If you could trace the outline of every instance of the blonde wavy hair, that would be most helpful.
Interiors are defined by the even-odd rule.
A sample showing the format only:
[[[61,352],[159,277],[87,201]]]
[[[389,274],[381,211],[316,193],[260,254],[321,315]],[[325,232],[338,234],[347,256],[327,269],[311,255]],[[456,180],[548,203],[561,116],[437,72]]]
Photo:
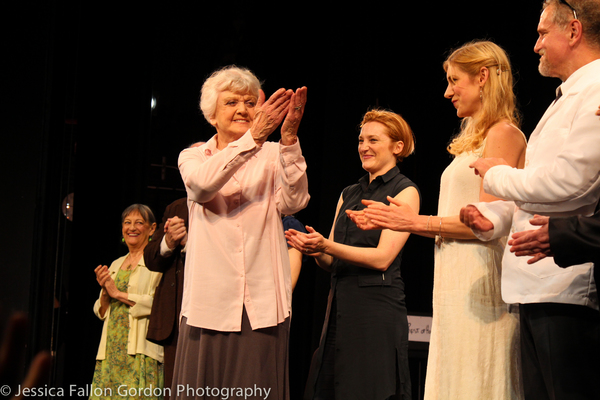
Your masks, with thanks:
[[[513,76],[508,55],[501,47],[489,41],[473,41],[465,44],[452,52],[443,65],[446,73],[450,64],[468,74],[472,78],[478,77],[483,66],[489,70],[488,78],[482,89],[481,95],[482,107],[475,117],[466,117],[462,120],[460,133],[453,138],[446,150],[455,156],[464,152],[473,152],[481,147],[489,129],[497,123],[504,120],[520,129],[520,116],[516,106],[516,98],[513,91]]]

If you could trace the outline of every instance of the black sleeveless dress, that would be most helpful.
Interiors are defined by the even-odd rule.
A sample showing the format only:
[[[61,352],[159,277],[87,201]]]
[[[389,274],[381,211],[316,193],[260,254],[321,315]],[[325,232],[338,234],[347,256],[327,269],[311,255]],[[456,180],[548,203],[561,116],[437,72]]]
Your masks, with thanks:
[[[400,273],[401,251],[385,272],[358,267],[337,259],[332,263],[331,287],[325,321],[319,347],[314,355],[305,393],[305,399],[365,399],[369,400],[400,399],[411,400],[411,393],[408,360],[408,327],[403,280]],[[395,167],[369,184],[368,175],[360,179],[358,183],[343,189],[343,203],[339,211],[334,230],[334,241],[355,247],[377,247],[381,234],[380,230],[362,231],[347,216],[345,210],[363,210],[362,198],[387,203],[386,196],[394,197],[404,189],[417,186]]]

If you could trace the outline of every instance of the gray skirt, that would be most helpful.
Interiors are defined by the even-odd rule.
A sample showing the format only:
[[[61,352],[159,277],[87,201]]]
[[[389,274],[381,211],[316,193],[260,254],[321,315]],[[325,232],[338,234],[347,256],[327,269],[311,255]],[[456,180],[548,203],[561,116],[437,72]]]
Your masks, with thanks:
[[[288,344],[290,319],[274,327],[252,330],[245,309],[242,316],[242,325],[241,332],[223,332],[189,326],[184,316],[181,322],[173,378],[170,399],[204,399],[209,400],[222,399],[253,399],[289,400]]]

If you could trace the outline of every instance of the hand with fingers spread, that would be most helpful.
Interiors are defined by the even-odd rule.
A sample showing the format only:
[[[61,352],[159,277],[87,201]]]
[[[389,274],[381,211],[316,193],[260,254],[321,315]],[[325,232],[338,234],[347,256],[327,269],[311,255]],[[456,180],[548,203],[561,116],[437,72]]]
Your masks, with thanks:
[[[528,222],[532,225],[541,227],[538,229],[518,232],[514,233],[508,243],[511,252],[518,256],[530,256],[533,258],[527,259],[528,264],[532,264],[542,259],[553,255],[550,248],[548,222],[549,224],[549,217],[545,216],[536,215]]]
[[[286,117],[282,125],[281,132],[281,141],[283,145],[291,145],[296,143],[298,130],[304,111],[307,99],[307,90],[306,86],[301,88],[297,89],[291,98]]]
[[[291,99],[294,94],[292,90],[287,90],[282,88],[278,90],[266,101],[264,92],[260,90],[253,121],[250,131],[255,141],[258,145],[262,145],[278,126],[286,115]]]

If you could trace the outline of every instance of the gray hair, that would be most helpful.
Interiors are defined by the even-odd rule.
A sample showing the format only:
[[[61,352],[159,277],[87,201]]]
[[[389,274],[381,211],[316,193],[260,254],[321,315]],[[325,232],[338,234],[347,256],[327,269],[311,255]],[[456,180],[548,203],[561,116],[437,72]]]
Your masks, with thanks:
[[[577,18],[581,23],[583,28],[583,34],[588,43],[597,50],[600,50],[600,0],[568,0],[568,4],[576,10]],[[555,11],[552,20],[559,27],[564,28],[574,16],[573,11],[565,4],[559,0],[544,0],[542,8],[542,11],[551,5],[555,5]]]
[[[261,84],[257,77],[249,70],[232,65],[223,68],[212,73],[210,77],[205,81],[201,89],[200,108],[206,120],[210,123],[215,115],[218,96],[222,92],[228,90],[235,93],[249,94],[258,98]]]
[[[123,224],[125,218],[133,212],[136,211],[141,215],[145,222],[146,222],[150,225],[152,225],[156,222],[155,217],[151,209],[147,206],[143,204],[132,204],[123,211],[121,217],[121,224]]]

